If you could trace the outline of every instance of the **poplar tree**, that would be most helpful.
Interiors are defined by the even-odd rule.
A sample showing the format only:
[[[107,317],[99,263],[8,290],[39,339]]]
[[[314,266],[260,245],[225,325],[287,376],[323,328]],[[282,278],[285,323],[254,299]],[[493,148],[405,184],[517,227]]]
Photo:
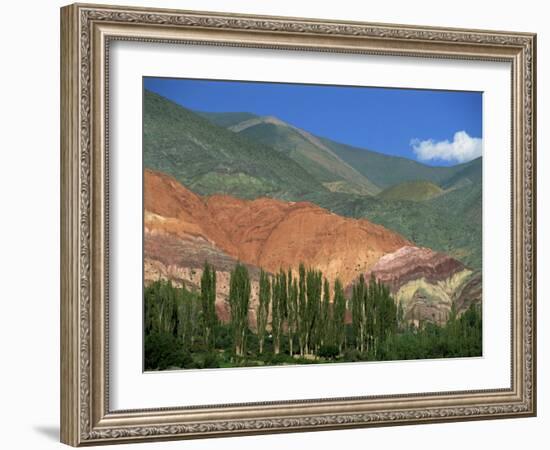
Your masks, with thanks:
[[[289,351],[290,356],[293,356],[293,350],[294,338],[297,331],[298,309],[298,285],[297,281],[293,276],[291,270],[289,269],[287,278],[288,288],[288,312],[287,323],[288,329]]]
[[[373,278],[372,282],[375,284],[376,300],[376,334],[375,355],[378,356],[381,348],[388,338],[390,336],[396,333],[397,329],[397,307],[393,299],[390,294],[388,287],[380,282],[376,282]]]
[[[160,283],[159,296],[158,323],[158,332],[169,334],[174,334],[177,326],[176,299],[176,293],[171,281],[169,280]]]
[[[281,343],[284,327],[284,322],[287,314],[287,282],[286,273],[282,270],[275,276],[272,287],[272,329],[274,352],[275,354],[279,354],[281,349]]]
[[[287,276],[286,272],[281,268],[279,274],[280,282],[281,308],[281,318],[282,326],[284,329],[284,324],[287,319],[288,313],[288,295]]]
[[[356,346],[356,348],[362,353],[365,349],[365,343],[367,339],[366,327],[367,321],[367,313],[368,295],[363,274],[361,274],[357,283],[353,285],[352,298],[352,321]]]
[[[159,280],[152,283],[145,288],[145,333],[148,335],[158,333],[166,335],[171,335],[179,339],[184,347],[188,347],[193,343],[194,337],[198,334],[197,323],[200,309],[197,297],[192,293],[187,290],[185,286],[181,288],[174,286],[170,280]]]
[[[205,344],[208,350],[213,350],[215,343],[215,328],[218,322],[215,305],[216,297],[216,270],[205,261],[202,277],[201,275],[201,295],[202,317]]]
[[[397,309],[397,323],[398,331],[403,331],[405,328],[405,314],[402,300],[400,300]]]
[[[367,290],[366,306],[368,313],[366,319],[366,352],[375,351],[376,339],[376,332],[378,321],[377,315],[378,313],[377,286],[375,278],[371,274],[371,278]]]
[[[188,349],[194,342],[195,336],[197,333],[197,323],[199,307],[193,295],[183,286],[176,295],[177,303],[177,334],[183,346]]]
[[[157,310],[158,302],[158,286],[161,281],[156,281],[145,287],[144,292],[144,298],[145,302],[144,311],[144,326],[146,334],[153,334],[156,330],[156,319],[158,316]]]
[[[305,353],[308,354],[315,349],[316,344],[315,327],[320,315],[320,306],[322,286],[322,275],[320,271],[311,269],[307,271],[306,280],[306,298],[305,331]]]
[[[361,316],[356,283],[352,284],[352,292],[350,301],[351,305],[352,321],[352,329],[355,348],[358,349],[360,348],[360,320]]]
[[[328,344],[329,339],[330,315],[330,286],[329,282],[325,277],[323,285],[323,297],[320,309],[320,315],[317,328],[318,343],[319,347]]]
[[[280,329],[281,325],[280,314],[280,307],[281,309],[280,301],[279,282],[278,275],[275,275],[272,282],[272,296],[271,327],[271,331],[273,342],[273,353],[277,355],[280,351]]]
[[[306,293],[306,274],[304,265],[301,263],[299,266],[298,293],[298,304],[297,325],[298,337],[300,352],[300,356],[304,356],[306,345],[307,329],[306,314],[307,310]]]
[[[231,313],[231,322],[236,355],[241,356],[245,356],[246,346],[246,334],[248,327],[248,311],[251,289],[249,276],[247,268],[239,262],[231,273],[230,280],[229,302]]]
[[[177,323],[177,314],[175,310],[176,301],[175,296],[175,291],[172,285],[171,281],[159,280],[147,287],[145,292],[146,304],[145,323],[146,329],[153,333],[175,334]]]
[[[271,302],[271,283],[267,274],[262,269],[260,273],[259,290],[259,301],[257,317],[257,332],[259,344],[259,354],[263,353],[264,343],[268,319],[270,300]]]
[[[331,321],[332,337],[334,344],[338,346],[340,355],[342,353],[345,336],[345,322],[346,300],[341,281],[336,278],[334,289],[333,312]]]
[[[403,317],[403,310],[400,311],[391,296],[388,287],[371,276],[370,282],[366,286],[362,275],[353,287],[352,302],[352,318],[356,347],[359,351],[371,353],[376,358],[379,354],[382,346],[390,336],[397,332],[399,317]]]

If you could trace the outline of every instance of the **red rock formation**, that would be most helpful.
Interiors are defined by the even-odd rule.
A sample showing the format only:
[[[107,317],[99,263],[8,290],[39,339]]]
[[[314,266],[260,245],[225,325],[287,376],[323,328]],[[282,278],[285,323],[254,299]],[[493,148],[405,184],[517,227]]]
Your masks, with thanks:
[[[359,220],[339,216],[308,202],[286,202],[269,198],[244,200],[224,195],[201,197],[188,190],[171,177],[161,173],[146,170],[144,178],[144,195],[145,199],[144,226],[145,282],[163,277],[198,289],[204,261],[208,261],[215,266],[218,273],[217,306],[220,318],[227,321],[229,313],[227,306],[229,274],[238,260],[247,264],[252,278],[252,299],[249,320],[254,325],[254,311],[257,300],[259,267],[273,273],[282,268],[296,270],[299,263],[319,269],[332,283],[338,277],[348,289],[361,273],[366,274],[367,280],[372,275],[389,286],[396,300],[404,304],[407,318],[412,321],[429,320],[441,323],[445,322],[454,302],[460,314],[472,303],[481,301],[481,278],[453,258],[426,248],[415,247],[400,235],[363,219]]]
[[[458,261],[447,255],[430,249],[410,246],[405,246],[392,253],[382,256],[379,260],[366,274],[366,278],[374,277],[388,286],[397,302],[401,302],[405,310],[405,317],[412,321],[432,321],[440,324],[446,322],[454,303],[458,314],[463,312],[473,303],[481,303],[481,275],[473,272]]]
[[[395,292],[402,286],[408,282],[422,278],[432,284],[449,278],[456,273],[463,271],[465,267],[463,264],[447,255],[442,253],[436,252],[430,249],[411,246],[405,246],[392,253],[382,256],[366,275],[368,280],[372,274],[378,280],[389,286],[391,291]]]
[[[369,269],[384,255],[409,244],[402,236],[364,219],[358,220],[339,216],[308,202],[288,202],[267,198],[244,200],[222,195],[217,195],[203,198],[189,191],[172,178],[164,174],[145,170],[145,245],[146,257],[169,258],[152,251],[161,244],[152,244],[148,241],[158,240],[158,235],[168,235],[195,247],[199,244],[208,247],[233,259],[274,272],[282,268],[297,268],[299,263],[322,270],[326,277],[333,282],[338,276],[345,285]],[[198,261],[187,261],[193,252],[177,250],[183,245],[174,243],[163,250],[170,254],[170,263],[184,265]]]

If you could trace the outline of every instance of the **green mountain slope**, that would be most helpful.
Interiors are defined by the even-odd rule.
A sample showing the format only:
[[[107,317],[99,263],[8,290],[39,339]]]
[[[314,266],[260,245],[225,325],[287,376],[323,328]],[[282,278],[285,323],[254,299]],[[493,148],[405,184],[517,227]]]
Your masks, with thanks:
[[[435,184],[428,181],[407,181],[392,186],[386,189],[379,194],[378,197],[385,200],[395,200],[424,201],[439,196],[444,192],[443,189]]]
[[[454,189],[474,184],[481,184],[482,180],[482,158],[480,157],[465,164],[461,165],[461,169],[441,184],[444,189]]]
[[[481,269],[482,254],[481,199],[481,184],[474,184],[446,192],[432,199],[421,201],[387,200],[378,197],[369,197],[335,193],[319,193],[305,196],[305,199],[318,204],[340,215],[359,218],[363,217],[398,232],[418,245],[428,247],[448,254],[458,259],[473,269]]]
[[[332,191],[354,193],[362,193],[352,187],[367,182],[369,193],[378,192],[398,184],[411,181],[428,181],[445,189],[461,187],[481,181],[481,158],[451,167],[439,167],[426,165],[410,159],[388,155],[366,149],[359,148],[316,136],[287,124],[273,117],[261,117],[250,113],[229,112],[225,113],[199,113],[215,124],[229,128],[252,139],[262,142],[288,154],[317,179]],[[357,173],[363,175],[363,179],[357,178]]]
[[[222,127],[227,128],[250,119],[258,117],[257,115],[251,113],[245,112],[212,112],[192,111],[197,114],[215,124]]]
[[[231,130],[256,141],[269,145],[287,155],[303,167],[313,177],[330,190],[368,195],[373,195],[379,192],[379,188],[366,177],[340,158],[318,138],[305,131],[288,124],[274,117],[256,117],[234,125],[228,128]]]
[[[248,113],[194,113],[154,94],[145,92],[144,151],[145,166],[168,173],[199,194],[226,192],[237,196],[249,198],[265,195],[283,199],[311,201],[338,214],[357,218],[364,217],[398,232],[419,245],[447,253],[475,269],[481,269],[481,190],[482,158],[452,167],[432,167],[410,160],[356,148],[312,135],[271,117],[261,117]],[[365,195],[379,192],[378,185],[385,190],[376,196]]]
[[[252,198],[260,196],[270,196],[286,199],[294,199],[309,193],[327,190],[316,181],[299,165],[286,155],[258,142],[246,138],[216,125],[185,108],[152,92],[144,91],[143,154],[145,167],[164,172],[173,176],[185,185],[199,194],[226,193],[245,198]]]
[[[408,181],[426,180],[438,185],[440,185],[452,177],[466,167],[469,163],[448,167],[439,167],[429,166],[406,158],[391,156],[365,149],[361,149],[327,139],[323,138],[323,142],[335,152],[338,156],[356,169],[381,188],[386,188],[396,184]]]

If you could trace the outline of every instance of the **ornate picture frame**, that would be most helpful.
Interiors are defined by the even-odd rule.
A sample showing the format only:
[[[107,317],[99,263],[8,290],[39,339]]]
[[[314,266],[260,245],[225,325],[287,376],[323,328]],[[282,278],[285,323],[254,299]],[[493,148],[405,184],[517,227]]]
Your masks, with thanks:
[[[426,27],[218,13],[75,4],[61,8],[61,421],[61,441],[73,446],[285,432],[532,416],[536,415],[536,70],[536,35],[528,33]],[[511,385],[507,388],[444,392],[410,393],[397,395],[284,401],[132,410],[114,410],[110,407],[109,368],[109,195],[109,46],[116,41],[127,41],[304,51],[480,61],[503,61],[511,64],[512,195],[511,278]]]

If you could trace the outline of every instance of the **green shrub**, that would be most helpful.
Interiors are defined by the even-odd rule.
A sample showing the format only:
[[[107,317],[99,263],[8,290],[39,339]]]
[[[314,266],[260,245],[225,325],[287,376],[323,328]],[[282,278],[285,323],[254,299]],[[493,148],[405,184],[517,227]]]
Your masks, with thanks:
[[[335,359],[339,354],[339,350],[338,346],[334,345],[324,345],[320,347],[318,354],[320,357],[328,359]]]
[[[220,366],[217,353],[211,352],[205,355],[203,362],[203,367],[206,368],[219,368]]]
[[[363,360],[362,356],[359,350],[354,349],[350,349],[345,352],[343,357],[344,361],[349,362],[358,362]]]
[[[145,362],[144,360],[145,370],[156,370],[154,369],[164,370],[169,367],[180,366],[182,359],[182,353],[180,344],[172,334],[159,332],[148,335],[145,338]]]

